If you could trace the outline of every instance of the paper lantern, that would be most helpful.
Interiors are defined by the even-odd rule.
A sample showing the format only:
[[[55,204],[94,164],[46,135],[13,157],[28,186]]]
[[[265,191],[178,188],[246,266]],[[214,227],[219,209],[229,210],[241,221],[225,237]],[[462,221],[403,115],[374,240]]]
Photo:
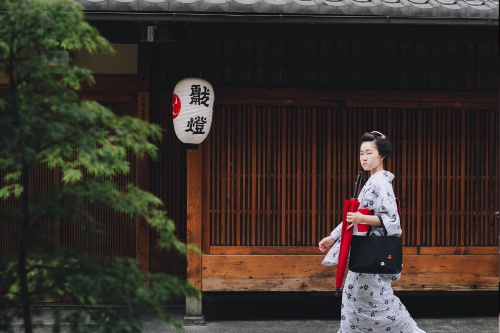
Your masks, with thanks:
[[[187,144],[200,144],[207,136],[211,128],[213,108],[215,96],[212,85],[208,81],[198,78],[185,78],[177,83],[174,89],[172,100],[172,115],[175,132],[180,141]]]

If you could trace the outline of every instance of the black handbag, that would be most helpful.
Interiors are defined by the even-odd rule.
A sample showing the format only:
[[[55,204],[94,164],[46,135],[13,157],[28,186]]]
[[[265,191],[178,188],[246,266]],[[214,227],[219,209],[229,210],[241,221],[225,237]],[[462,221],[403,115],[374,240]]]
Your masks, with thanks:
[[[387,231],[384,229],[385,236],[370,236],[370,229],[365,236],[353,235],[351,245],[349,260],[349,270],[360,273],[396,274],[401,272],[403,267],[402,260],[403,256],[402,245],[402,238],[398,236],[387,236]],[[398,211],[400,212],[400,206],[399,201],[397,198]]]
[[[349,263],[349,270],[360,273],[396,274],[402,272],[402,238],[397,236],[368,236],[369,232],[366,236],[353,235],[350,252]]]

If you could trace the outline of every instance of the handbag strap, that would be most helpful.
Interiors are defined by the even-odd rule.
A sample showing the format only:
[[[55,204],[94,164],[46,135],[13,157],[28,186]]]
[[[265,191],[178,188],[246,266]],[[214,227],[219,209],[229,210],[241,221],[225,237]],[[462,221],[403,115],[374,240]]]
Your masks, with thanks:
[[[400,218],[401,221],[401,209],[400,200],[397,198],[395,198],[395,199],[397,206],[398,214]]]

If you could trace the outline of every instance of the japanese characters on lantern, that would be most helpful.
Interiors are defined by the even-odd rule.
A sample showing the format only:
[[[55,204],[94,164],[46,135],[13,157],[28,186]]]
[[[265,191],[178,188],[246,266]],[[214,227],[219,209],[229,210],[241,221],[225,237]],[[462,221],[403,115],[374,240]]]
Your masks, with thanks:
[[[213,108],[215,96],[212,85],[207,81],[199,78],[187,78],[178,82],[174,89],[172,100],[172,115],[175,132],[177,136],[183,143],[190,144],[199,144],[206,138],[210,130],[212,119]]]

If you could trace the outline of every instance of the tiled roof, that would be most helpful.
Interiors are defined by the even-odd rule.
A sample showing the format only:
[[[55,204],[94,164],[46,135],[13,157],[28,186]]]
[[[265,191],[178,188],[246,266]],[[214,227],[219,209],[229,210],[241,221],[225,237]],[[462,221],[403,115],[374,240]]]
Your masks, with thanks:
[[[499,0],[76,0],[83,5],[86,12],[106,14],[107,13],[130,13],[184,15],[195,14],[240,15],[251,16],[268,15],[268,17],[275,17],[286,18],[292,16],[310,16],[327,18],[332,17],[345,17],[356,18],[377,17],[387,19],[409,18],[420,19],[447,19],[470,20],[498,25],[499,11]]]

